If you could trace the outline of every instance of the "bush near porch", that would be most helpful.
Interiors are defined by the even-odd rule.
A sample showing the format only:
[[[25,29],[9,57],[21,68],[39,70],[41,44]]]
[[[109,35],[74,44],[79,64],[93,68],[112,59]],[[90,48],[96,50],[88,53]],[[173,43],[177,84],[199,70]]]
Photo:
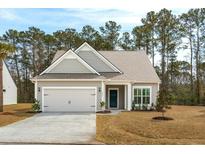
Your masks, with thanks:
[[[167,110],[166,115],[175,118],[171,121],[162,121],[152,120],[153,117],[160,115],[160,113],[152,111],[153,112],[122,112],[117,115],[97,115],[97,122],[96,139],[101,142],[108,144],[205,144],[205,107],[195,106],[171,106],[173,109]]]

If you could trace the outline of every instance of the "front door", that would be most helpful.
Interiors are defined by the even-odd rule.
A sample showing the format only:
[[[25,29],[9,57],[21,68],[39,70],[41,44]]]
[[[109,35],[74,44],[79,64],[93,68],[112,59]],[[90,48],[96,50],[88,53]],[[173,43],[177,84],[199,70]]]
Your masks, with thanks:
[[[118,104],[118,90],[114,89],[110,89],[109,92],[109,107],[112,108],[117,108]]]

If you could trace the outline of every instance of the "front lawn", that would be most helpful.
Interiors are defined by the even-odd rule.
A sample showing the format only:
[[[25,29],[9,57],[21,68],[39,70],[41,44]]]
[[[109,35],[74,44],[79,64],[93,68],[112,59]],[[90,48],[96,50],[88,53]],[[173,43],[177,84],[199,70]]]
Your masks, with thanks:
[[[31,113],[28,113],[28,111],[31,111],[31,103],[17,103],[19,104],[9,105],[4,105],[4,112],[0,112],[0,127],[3,126],[19,121],[32,116],[35,114]]]
[[[101,142],[108,144],[205,144],[205,107],[189,106],[172,106],[172,109],[169,109],[166,113],[166,115],[174,118],[174,120],[168,121],[162,121],[152,120],[152,117],[160,115],[160,113],[156,112],[122,112],[117,115],[97,115],[97,121],[96,139]]]

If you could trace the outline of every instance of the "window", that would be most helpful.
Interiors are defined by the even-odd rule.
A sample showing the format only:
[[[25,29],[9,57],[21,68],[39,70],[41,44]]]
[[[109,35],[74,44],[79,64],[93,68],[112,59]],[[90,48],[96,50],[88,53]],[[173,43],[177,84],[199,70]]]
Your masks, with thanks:
[[[134,96],[133,98],[135,103],[138,104],[142,104],[140,105],[147,104],[151,104],[150,99],[151,101],[150,97],[151,99],[151,88],[141,87],[134,87]]]

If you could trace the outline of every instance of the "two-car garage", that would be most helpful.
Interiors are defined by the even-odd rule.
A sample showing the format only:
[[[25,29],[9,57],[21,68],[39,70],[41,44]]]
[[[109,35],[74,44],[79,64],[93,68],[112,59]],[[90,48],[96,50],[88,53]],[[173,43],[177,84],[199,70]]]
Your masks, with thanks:
[[[96,110],[96,104],[97,98],[96,87],[42,87],[42,111],[45,112],[95,112]]]

